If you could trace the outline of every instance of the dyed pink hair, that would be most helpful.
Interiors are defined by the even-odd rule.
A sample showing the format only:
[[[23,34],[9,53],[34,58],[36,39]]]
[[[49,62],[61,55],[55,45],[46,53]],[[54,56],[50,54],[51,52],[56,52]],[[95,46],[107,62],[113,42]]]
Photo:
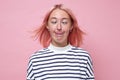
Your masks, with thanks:
[[[48,18],[49,20],[50,15],[55,9],[59,9],[65,11],[67,14],[68,12],[69,17],[70,16],[72,23],[73,28],[71,32],[69,34],[68,38],[68,42],[72,45],[78,47],[81,45],[83,38],[83,36],[84,32],[79,28],[78,23],[76,18],[70,9],[62,7],[64,6],[60,4],[58,5],[56,5],[46,14],[41,26],[36,30],[35,31],[35,35],[39,40],[43,47],[48,47],[51,42],[51,37],[47,28],[46,27],[48,23]]]

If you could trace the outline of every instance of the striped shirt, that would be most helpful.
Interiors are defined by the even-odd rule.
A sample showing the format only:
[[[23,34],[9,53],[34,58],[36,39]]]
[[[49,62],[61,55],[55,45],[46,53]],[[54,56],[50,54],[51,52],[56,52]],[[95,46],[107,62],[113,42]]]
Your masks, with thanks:
[[[86,51],[81,48],[75,47],[71,45],[70,44],[64,47],[56,47],[51,44],[50,45],[49,47],[38,51],[33,54],[30,58],[30,59],[27,71],[27,80],[67,80],[65,79],[74,80],[94,80],[94,76],[93,72],[92,63],[90,56],[87,51]]]

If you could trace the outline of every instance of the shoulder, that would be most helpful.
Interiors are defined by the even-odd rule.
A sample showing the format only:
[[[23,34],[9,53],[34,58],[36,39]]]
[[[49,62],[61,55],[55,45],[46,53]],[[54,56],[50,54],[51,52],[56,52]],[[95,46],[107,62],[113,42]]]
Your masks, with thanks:
[[[70,52],[78,56],[79,56],[88,60],[91,60],[91,56],[89,52],[86,50],[80,47],[78,47],[72,46],[70,50],[67,52]]]
[[[30,56],[30,60],[34,60],[35,59],[40,58],[49,54],[49,53],[53,53],[53,51],[51,51],[51,50],[47,48],[42,48],[44,49],[41,49],[35,52]]]
[[[70,48],[69,52],[79,53],[83,54],[82,53],[87,55],[88,54],[90,53],[88,51],[84,49],[79,47],[71,46],[71,50]]]

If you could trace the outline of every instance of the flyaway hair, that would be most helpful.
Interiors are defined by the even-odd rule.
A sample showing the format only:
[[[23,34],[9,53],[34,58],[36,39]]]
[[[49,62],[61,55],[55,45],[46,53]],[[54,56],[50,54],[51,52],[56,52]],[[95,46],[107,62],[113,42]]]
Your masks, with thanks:
[[[40,42],[43,47],[48,47],[51,42],[51,37],[47,28],[46,29],[48,22],[48,18],[49,20],[50,15],[55,9],[59,9],[65,11],[70,17],[72,22],[72,26],[73,28],[69,34],[68,37],[68,42],[72,45],[78,47],[82,44],[83,38],[83,36],[84,32],[79,28],[78,23],[76,18],[70,9],[66,8],[61,4],[58,4],[56,5],[49,11],[48,12],[45,16],[42,23],[39,27],[39,28],[35,30],[35,37],[37,37],[38,38]]]

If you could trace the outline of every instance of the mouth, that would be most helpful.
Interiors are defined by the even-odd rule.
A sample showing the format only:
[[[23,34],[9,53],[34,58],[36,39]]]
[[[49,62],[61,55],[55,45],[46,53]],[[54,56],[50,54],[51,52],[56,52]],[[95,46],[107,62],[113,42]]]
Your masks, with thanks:
[[[62,37],[64,34],[64,32],[55,32],[55,35],[59,37]]]

